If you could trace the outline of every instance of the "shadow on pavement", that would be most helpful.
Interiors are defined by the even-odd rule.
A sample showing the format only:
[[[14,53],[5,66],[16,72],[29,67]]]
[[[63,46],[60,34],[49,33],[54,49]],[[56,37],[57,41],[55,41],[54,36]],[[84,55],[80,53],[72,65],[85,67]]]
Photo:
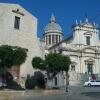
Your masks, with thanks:
[[[100,98],[100,92],[83,92],[79,94],[92,97],[99,98]]]

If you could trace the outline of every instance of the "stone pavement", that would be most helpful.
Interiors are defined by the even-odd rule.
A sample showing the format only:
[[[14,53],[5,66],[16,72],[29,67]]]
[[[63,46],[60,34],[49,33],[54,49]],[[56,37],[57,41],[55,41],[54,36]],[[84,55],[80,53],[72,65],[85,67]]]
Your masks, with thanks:
[[[24,95],[29,96],[30,95],[34,96],[32,95],[37,96],[44,96],[48,95],[61,94],[65,92],[65,90],[63,89],[51,89],[47,90],[26,90]]]
[[[69,87],[69,93],[67,95],[67,99],[70,100],[100,100],[100,87],[90,87],[76,86],[71,86],[73,87]]]
[[[70,86],[69,88],[69,92],[65,92],[65,89],[51,90],[34,90],[18,91],[0,91],[0,100],[100,100],[100,87],[91,87],[75,86]]]
[[[63,89],[51,90],[53,89],[49,90],[33,90],[19,91],[11,91],[7,90],[3,91],[0,91],[0,100],[16,100],[17,98],[22,98],[25,97],[23,98],[36,97],[42,96],[46,96],[50,95],[48,96],[52,95],[61,94],[65,92]],[[20,100],[22,99],[18,99]]]

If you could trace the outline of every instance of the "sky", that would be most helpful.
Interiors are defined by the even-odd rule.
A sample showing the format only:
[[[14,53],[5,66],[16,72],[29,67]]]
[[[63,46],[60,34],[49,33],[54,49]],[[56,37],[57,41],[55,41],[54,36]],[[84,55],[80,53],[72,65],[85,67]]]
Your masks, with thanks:
[[[96,22],[98,25],[99,27],[100,25],[100,0],[0,0],[0,2],[5,3],[5,2],[8,3],[17,3],[21,5],[22,6],[36,17],[37,17],[38,21],[38,30],[37,28],[38,32],[37,33],[39,37],[43,37],[42,36],[44,32],[44,29],[45,27],[48,23],[52,14],[54,14],[56,18],[57,22],[61,26],[65,37],[66,37],[71,34],[72,30],[71,26],[74,24],[76,19],[77,19],[79,23],[81,19],[83,23],[84,22],[86,17],[86,16],[90,19],[91,19],[92,22]]]

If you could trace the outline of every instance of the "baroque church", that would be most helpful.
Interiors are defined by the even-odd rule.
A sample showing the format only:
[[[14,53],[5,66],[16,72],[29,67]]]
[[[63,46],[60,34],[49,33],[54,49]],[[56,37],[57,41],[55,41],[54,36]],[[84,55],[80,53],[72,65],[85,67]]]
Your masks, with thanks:
[[[45,28],[44,33],[44,37],[46,48],[45,53],[48,54],[50,52],[62,53],[61,54],[70,56],[70,58],[72,62],[70,66],[69,72],[70,78],[69,77],[70,83],[70,85],[76,85],[80,84],[81,81],[88,80],[89,75],[92,74],[96,74],[97,78],[99,78],[100,72],[100,47],[99,34],[99,30],[98,26],[94,23],[89,22],[87,17],[84,22],[77,23],[79,22],[75,21],[77,22],[72,26],[72,32],[68,38],[63,39],[63,35],[62,30],[59,24],[57,23],[54,15],[52,15],[50,21]],[[58,86],[60,84],[61,86],[62,82],[61,84],[59,80],[59,74],[58,76],[58,80],[56,79],[57,82],[51,83],[53,84],[58,82]]]

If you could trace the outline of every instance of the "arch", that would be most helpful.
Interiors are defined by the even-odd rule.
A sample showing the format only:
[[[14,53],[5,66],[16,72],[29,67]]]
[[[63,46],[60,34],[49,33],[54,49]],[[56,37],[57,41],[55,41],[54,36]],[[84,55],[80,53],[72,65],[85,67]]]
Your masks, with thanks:
[[[89,58],[83,61],[85,61],[85,64],[90,63],[94,63],[96,61],[92,58]]]

